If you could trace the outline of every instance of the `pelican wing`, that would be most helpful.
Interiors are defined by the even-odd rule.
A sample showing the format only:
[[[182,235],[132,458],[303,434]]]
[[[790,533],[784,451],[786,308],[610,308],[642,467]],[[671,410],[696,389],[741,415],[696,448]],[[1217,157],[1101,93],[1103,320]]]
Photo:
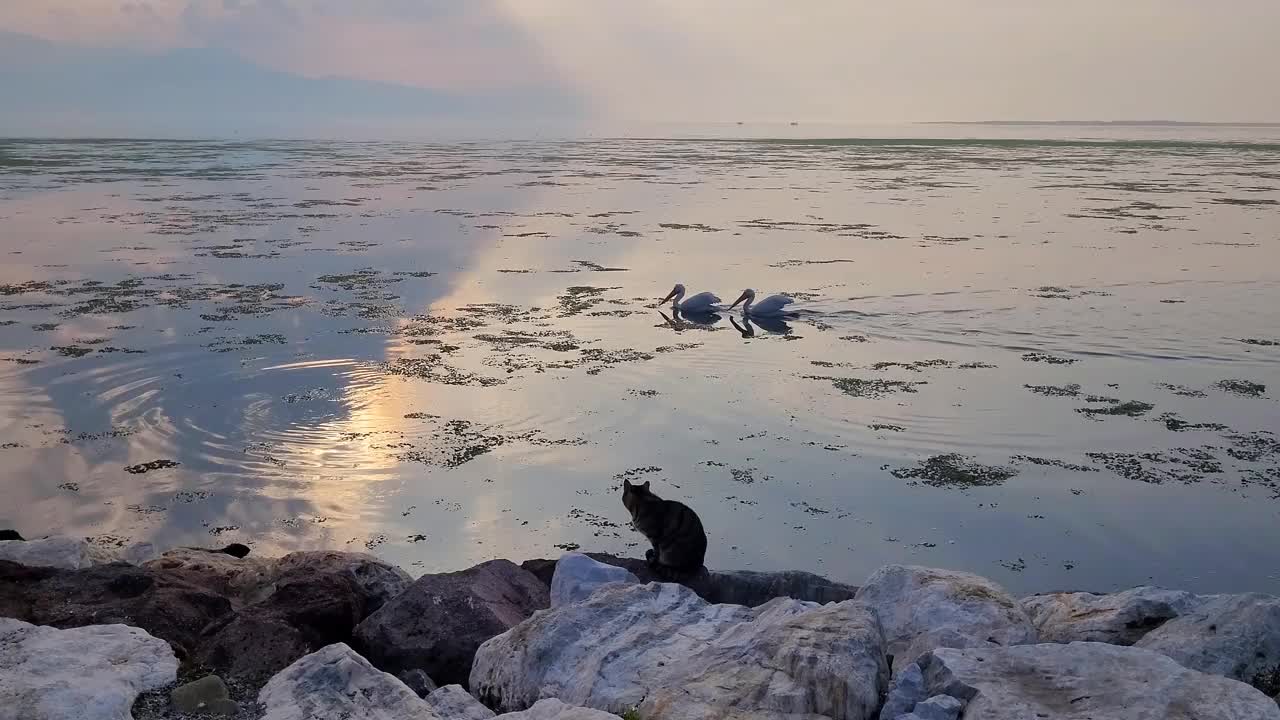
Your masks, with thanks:
[[[701,292],[686,299],[680,304],[680,308],[685,311],[707,310],[721,302],[721,298],[710,292]]]
[[[788,305],[794,302],[793,298],[781,295],[772,295],[757,303],[752,306],[752,314],[769,315],[778,314]]]

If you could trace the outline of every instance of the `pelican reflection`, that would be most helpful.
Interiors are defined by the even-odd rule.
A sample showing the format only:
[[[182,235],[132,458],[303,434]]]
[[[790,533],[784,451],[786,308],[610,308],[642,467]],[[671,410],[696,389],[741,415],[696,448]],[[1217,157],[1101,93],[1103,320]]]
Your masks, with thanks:
[[[791,326],[781,317],[742,316],[742,325],[730,315],[730,321],[744,338],[750,338],[755,336],[755,326],[771,334],[789,335],[792,331]]]

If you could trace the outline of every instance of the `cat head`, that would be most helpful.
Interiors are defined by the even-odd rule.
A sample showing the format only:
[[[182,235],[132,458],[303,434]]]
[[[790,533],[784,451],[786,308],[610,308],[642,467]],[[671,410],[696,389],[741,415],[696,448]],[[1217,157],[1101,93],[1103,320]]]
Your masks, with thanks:
[[[633,484],[628,480],[624,479],[623,492],[623,505],[629,510],[634,512],[634,509],[645,501],[653,497],[650,491],[650,482],[646,481],[640,484]]]

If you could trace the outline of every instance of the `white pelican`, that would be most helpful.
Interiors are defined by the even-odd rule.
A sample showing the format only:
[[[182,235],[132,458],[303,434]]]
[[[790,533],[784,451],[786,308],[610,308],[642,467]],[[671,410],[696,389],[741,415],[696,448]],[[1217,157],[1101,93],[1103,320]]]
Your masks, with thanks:
[[[668,300],[672,300],[673,308],[683,313],[690,314],[704,314],[719,310],[718,304],[722,302],[718,296],[710,292],[703,292],[695,294],[687,299],[683,299],[686,292],[685,286],[681,284],[676,284],[671,292],[659,302],[664,303]]]
[[[787,315],[786,306],[794,302],[793,298],[782,295],[772,295],[766,298],[759,303],[755,304],[756,292],[751,289],[746,289],[738,299],[729,307],[730,311],[745,300],[743,307],[743,314],[747,316],[766,317],[778,317]]]

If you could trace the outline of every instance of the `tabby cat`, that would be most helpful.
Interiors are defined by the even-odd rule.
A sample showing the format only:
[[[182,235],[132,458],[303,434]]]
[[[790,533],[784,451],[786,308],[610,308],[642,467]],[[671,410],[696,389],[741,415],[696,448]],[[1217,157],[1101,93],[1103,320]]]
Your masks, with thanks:
[[[622,502],[631,515],[633,527],[644,535],[654,547],[646,552],[646,560],[657,576],[663,579],[677,581],[695,576],[703,566],[707,544],[707,538],[700,519],[692,509],[680,502],[662,499],[650,491],[650,482],[634,484],[624,479]]]

